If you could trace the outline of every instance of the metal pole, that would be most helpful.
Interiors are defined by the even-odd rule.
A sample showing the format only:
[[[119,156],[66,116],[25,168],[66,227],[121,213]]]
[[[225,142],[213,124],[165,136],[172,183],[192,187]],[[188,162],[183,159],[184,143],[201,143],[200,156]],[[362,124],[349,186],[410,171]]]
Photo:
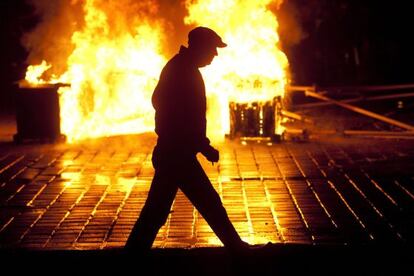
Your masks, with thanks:
[[[288,117],[294,119],[308,123],[312,124],[314,123],[313,120],[306,118],[303,116],[286,110],[282,110],[281,112],[282,116]]]
[[[397,85],[389,85],[367,86],[354,86],[332,87],[323,87],[322,89],[320,86],[318,90],[342,90],[363,91],[378,91],[395,90],[406,89],[410,89],[414,88],[414,84],[401,84]],[[316,86],[308,86],[290,85],[292,86],[287,86],[287,90],[290,91],[316,91]]]
[[[377,100],[391,99],[398,98],[414,97],[414,93],[399,93],[401,94],[386,95],[382,96],[366,97],[360,97],[344,100],[339,101],[339,102],[344,103],[349,103],[362,101]],[[323,106],[335,104],[332,102],[318,102],[316,103],[311,103],[295,105],[292,107],[297,108],[310,108]]]
[[[318,130],[296,129],[289,129],[289,128],[285,130],[285,135],[302,135],[305,133],[311,137],[316,135],[319,136],[339,135],[357,137],[369,137],[382,138],[405,139],[414,139],[414,131],[405,131],[401,132],[391,131],[378,131],[356,130],[346,130],[342,131],[332,130]]]
[[[414,131],[406,131],[402,132],[390,131],[377,131],[359,130],[344,130],[343,133],[345,135],[363,135],[382,136],[413,136],[414,138]]]
[[[287,90],[290,91],[304,91],[313,90],[313,91],[317,89],[313,86],[287,86]]]
[[[335,104],[355,112],[371,117],[398,127],[412,131],[414,131],[414,126],[407,124],[401,122],[373,112],[348,104],[335,100],[332,99],[314,92],[309,91],[305,91],[305,95],[313,97],[324,101],[331,102]]]

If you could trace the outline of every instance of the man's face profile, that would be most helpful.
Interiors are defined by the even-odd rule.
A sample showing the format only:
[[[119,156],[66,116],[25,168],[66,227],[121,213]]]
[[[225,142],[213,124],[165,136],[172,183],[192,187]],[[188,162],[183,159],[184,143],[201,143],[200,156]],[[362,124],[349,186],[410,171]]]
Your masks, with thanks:
[[[199,52],[198,65],[199,67],[203,67],[211,64],[215,56],[219,55],[218,54],[216,46],[212,45],[207,45],[199,48],[198,54]]]
[[[198,67],[203,67],[208,65],[212,63],[214,57],[218,55],[217,48],[218,47],[222,48],[227,46],[227,44],[223,42],[220,36],[212,30],[208,28],[204,27],[197,27],[189,32],[188,37],[188,44],[192,54],[194,60],[194,64]]]

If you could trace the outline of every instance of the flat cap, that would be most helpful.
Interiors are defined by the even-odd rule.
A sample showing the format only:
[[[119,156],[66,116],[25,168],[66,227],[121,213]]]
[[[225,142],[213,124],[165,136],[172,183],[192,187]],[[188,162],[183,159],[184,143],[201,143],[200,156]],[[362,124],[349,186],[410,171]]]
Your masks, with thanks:
[[[209,28],[200,26],[191,30],[188,35],[188,43],[190,46],[193,45],[205,45],[209,44],[218,47],[222,48],[227,46],[227,44],[222,41],[222,39],[216,32]]]

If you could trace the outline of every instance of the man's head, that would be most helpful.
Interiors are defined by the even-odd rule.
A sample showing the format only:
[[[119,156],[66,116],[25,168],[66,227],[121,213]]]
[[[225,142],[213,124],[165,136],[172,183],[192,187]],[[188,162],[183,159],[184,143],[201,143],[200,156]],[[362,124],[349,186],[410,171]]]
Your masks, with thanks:
[[[189,48],[195,55],[195,62],[198,67],[202,67],[210,64],[214,58],[217,54],[217,47],[222,48],[228,46],[222,40],[220,36],[217,33],[210,29],[205,27],[196,27],[189,32],[188,37],[188,44]]]

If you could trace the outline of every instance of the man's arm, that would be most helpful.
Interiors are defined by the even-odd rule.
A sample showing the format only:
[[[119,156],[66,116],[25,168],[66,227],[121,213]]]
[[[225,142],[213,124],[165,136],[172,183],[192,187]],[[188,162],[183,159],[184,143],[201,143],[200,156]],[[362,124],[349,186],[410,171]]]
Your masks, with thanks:
[[[219,151],[215,149],[215,148],[210,145],[205,150],[201,152],[207,159],[208,161],[213,162],[218,162],[219,158]]]

